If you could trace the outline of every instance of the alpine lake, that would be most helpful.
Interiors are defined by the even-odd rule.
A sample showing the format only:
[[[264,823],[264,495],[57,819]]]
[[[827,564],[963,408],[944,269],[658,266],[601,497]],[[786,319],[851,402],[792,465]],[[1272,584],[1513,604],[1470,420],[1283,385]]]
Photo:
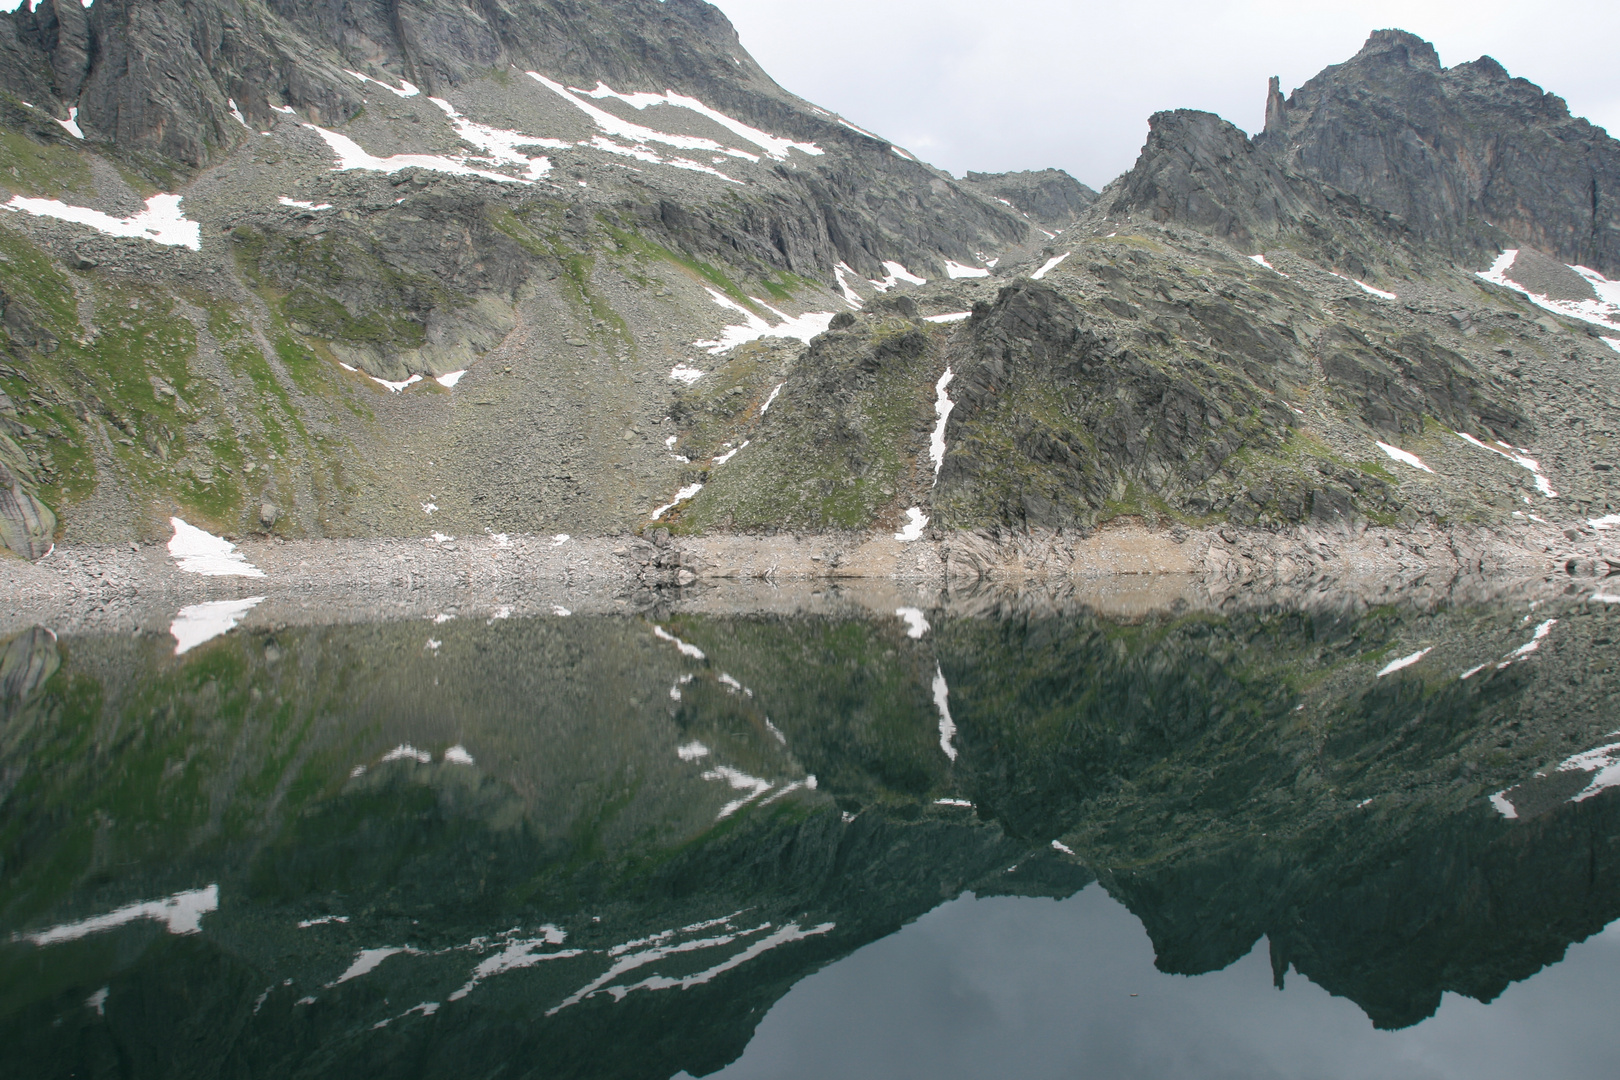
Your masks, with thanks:
[[[6,1077],[695,1077],[1502,1078],[1596,1076],[1614,1066],[1613,1003],[1620,1000],[1620,743],[1615,703],[1620,599],[1587,590],[1406,603],[1109,606],[1031,596],[899,597],[830,588],[800,597],[482,611],[342,622],[194,606],[136,632],[13,626],[0,646],[0,1071]]]

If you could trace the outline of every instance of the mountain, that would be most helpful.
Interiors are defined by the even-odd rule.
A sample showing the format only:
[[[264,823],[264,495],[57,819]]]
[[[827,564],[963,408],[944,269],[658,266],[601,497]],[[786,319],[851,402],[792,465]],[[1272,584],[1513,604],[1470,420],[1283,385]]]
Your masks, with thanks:
[[[1564,100],[1521,78],[1514,78],[1490,56],[1446,69],[1431,44],[1400,30],[1380,30],[1347,62],[1327,68],[1283,99],[1274,78],[1268,95],[1265,128],[1255,145],[1278,163],[1397,215],[1416,234],[1458,258],[1475,257],[1490,247],[1480,241],[1493,227],[1543,253],[1620,277],[1620,143],[1589,121],[1571,115]]]
[[[1057,170],[951,177],[897,146],[780,88],[749,58],[721,13],[701,1],[273,3],[40,0],[0,23],[0,518],[7,547],[36,558],[53,544],[166,539],[172,514],[226,535],[405,536],[428,532],[894,528],[925,517],[934,528],[1094,527],[1116,517],[1273,527],[1593,515],[1612,509],[1610,344],[1620,333],[1602,238],[1612,140],[1486,60],[1447,71],[1410,35],[1380,30],[1360,55],[1269,106],[1267,130],[1253,140],[1210,113],[1158,113],[1136,166],[1097,194]]]
[[[993,174],[969,171],[964,178],[968,186],[1016,209],[1027,217],[1046,225],[1066,226],[1097,199],[1097,193],[1058,168],[999,174]]]

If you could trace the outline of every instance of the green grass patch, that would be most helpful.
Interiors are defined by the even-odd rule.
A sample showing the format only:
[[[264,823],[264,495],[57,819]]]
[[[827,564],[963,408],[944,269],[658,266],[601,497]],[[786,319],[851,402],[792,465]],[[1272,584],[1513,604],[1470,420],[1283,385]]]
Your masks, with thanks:
[[[84,154],[71,147],[58,143],[42,143],[19,132],[0,130],[0,172],[6,179],[6,186],[16,192],[39,197],[56,197],[69,192],[87,192],[93,189],[89,166]]]

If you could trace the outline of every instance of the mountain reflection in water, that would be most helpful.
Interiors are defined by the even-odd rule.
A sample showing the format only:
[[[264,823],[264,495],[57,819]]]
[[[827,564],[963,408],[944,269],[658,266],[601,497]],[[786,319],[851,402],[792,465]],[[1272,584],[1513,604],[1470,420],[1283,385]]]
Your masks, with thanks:
[[[1005,1067],[1024,1075],[1506,1075],[1535,1061],[1545,1076],[1597,1063],[1595,1004],[1616,1000],[1612,934],[1581,945],[1568,962],[1517,987],[1620,915],[1612,627],[1620,610],[1575,597],[1552,604],[1213,613],[1185,610],[1138,618],[925,605],[873,612],[852,599],[797,616],[653,610],[640,615],[506,618],[230,629],[177,653],[170,634],[75,636],[34,628],[0,643],[0,1070],[14,1076],[666,1076],[979,1075]],[[1568,1021],[1515,1027],[1536,1007]]]

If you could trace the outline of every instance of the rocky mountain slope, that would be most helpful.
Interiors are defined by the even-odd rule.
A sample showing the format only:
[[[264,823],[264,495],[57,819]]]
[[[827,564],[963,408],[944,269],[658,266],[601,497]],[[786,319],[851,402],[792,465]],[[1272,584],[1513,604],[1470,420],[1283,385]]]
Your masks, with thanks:
[[[294,532],[413,532],[436,501],[516,527],[610,528],[635,520],[674,474],[661,442],[671,367],[743,317],[808,337],[817,326],[775,312],[832,307],[841,281],[944,274],[945,263],[1021,239],[1031,227],[1017,210],[972,191],[900,149],[782,91],[748,58],[720,13],[703,3],[307,5],[134,3],[38,5],[0,20],[8,39],[0,79],[7,95],[7,254],[8,402],[26,402],[8,459],[21,490],[62,511],[63,538],[153,532],[176,507],[229,532],[270,525]]]
[[[220,533],[337,536],[724,529],[1086,528],[1131,513],[1155,522],[1266,524],[1601,518],[1611,507],[1616,296],[1594,231],[1572,225],[1580,191],[1598,224],[1611,142],[1482,62],[1446,73],[1409,36],[1389,31],[1270,111],[1274,122],[1255,140],[1208,113],[1160,113],[1137,165],[1099,195],[1055,171],[956,178],[776,86],[741,49],[725,18],[700,0],[316,5],[43,0],[0,24],[0,276],[6,356],[0,359],[0,514],[8,547],[32,557],[63,543],[166,537],[175,513]],[[1427,217],[1412,210],[1436,169],[1460,170],[1533,136],[1565,149],[1539,189],[1508,166]],[[1367,187],[1375,152],[1353,138],[1398,114],[1413,131],[1496,135],[1439,159],[1375,158],[1396,183]],[[1409,144],[1398,124],[1378,138]]]

